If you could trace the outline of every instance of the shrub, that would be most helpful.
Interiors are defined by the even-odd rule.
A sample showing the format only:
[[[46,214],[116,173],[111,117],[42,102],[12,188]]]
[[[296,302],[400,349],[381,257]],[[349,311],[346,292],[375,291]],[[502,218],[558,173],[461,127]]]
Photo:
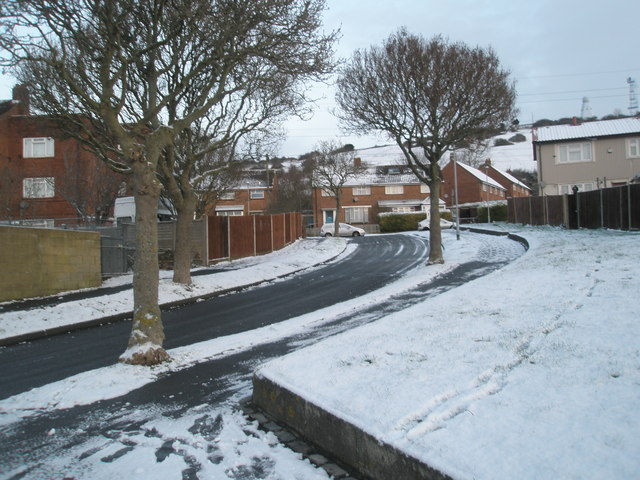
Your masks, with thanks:
[[[491,220],[492,222],[501,221],[507,221],[508,217],[507,208],[507,204],[502,204],[498,205],[494,205],[489,208]],[[480,223],[488,223],[487,207],[478,207],[477,214],[477,221]]]
[[[416,230],[418,222],[426,218],[425,213],[416,213],[414,214],[401,214],[379,215],[378,220],[381,232],[387,232],[385,233]]]
[[[496,138],[494,142],[494,146],[504,146],[511,145],[513,144],[509,141],[503,138]]]
[[[526,136],[520,133],[518,133],[509,138],[509,141],[517,143],[526,141]]]

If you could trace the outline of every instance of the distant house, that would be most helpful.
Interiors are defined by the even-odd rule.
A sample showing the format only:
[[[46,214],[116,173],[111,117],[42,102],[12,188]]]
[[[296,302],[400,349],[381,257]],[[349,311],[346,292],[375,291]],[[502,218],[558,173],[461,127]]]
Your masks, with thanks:
[[[500,200],[506,200],[508,191],[503,185],[491,177],[488,173],[475,168],[460,162],[456,162],[457,168],[456,176],[454,173],[454,162],[450,161],[442,168],[443,183],[441,189],[446,200],[447,206],[451,207],[455,202],[455,175],[457,178],[458,204],[486,202]]]
[[[274,190],[277,183],[277,173],[271,170],[245,171],[241,181],[236,185],[221,196],[216,202],[209,213],[218,216],[230,216],[259,215],[265,213],[270,201],[274,194]]]
[[[335,198],[328,192],[320,187],[313,188],[313,204],[314,224],[319,225],[336,221],[364,225],[376,223],[378,214],[385,212],[427,212],[430,199],[430,191],[427,185],[421,183],[404,162],[401,151],[394,145],[355,150],[355,161],[360,161],[368,170],[363,174],[349,180],[342,189],[342,203],[340,212],[336,212]]]
[[[0,101],[0,169],[2,173],[0,180],[0,223],[50,227],[87,221],[88,217],[104,219],[110,215],[118,191],[125,178],[113,172],[81,146],[75,139],[61,136],[54,120],[46,116],[35,116],[30,114],[28,88],[18,85],[13,90],[13,100]]]
[[[484,164],[480,166],[480,170],[506,188],[506,194],[507,198],[518,197],[526,197],[531,195],[531,190],[528,186],[509,173],[493,166],[491,160],[487,159]]]
[[[535,128],[533,142],[535,159],[537,163],[540,194],[548,195],[569,194],[575,186],[580,191],[586,191],[629,183],[640,172],[640,117],[580,123]]]

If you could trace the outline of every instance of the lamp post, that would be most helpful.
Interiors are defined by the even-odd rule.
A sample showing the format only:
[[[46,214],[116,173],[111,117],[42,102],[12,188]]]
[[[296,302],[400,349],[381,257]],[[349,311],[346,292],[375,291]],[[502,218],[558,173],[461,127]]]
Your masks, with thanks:
[[[455,217],[456,223],[455,221],[456,227],[456,239],[460,241],[460,234],[459,225],[460,221],[459,216],[458,191],[457,176],[457,163],[455,155],[455,152],[451,152],[450,157],[453,162],[454,178],[454,195],[456,216]]]

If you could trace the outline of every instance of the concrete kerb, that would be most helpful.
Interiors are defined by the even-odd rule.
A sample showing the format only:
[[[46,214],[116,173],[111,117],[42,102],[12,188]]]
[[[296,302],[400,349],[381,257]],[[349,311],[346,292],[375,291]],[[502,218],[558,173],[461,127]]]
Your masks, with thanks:
[[[89,320],[47,329],[40,330],[10,337],[0,338],[0,347],[13,345],[24,342],[31,341],[50,336],[58,335],[111,323],[132,319],[133,311],[128,311],[120,313]],[[162,310],[167,310],[199,301],[205,300],[233,293],[291,276],[312,268],[328,263],[334,260],[346,250],[346,245],[344,250],[333,257],[309,266],[270,278],[246,284],[201,295],[164,303],[160,305]]]
[[[425,463],[376,438],[360,428],[318,406],[261,375],[253,374],[253,391],[250,403],[253,409],[260,413],[256,416],[248,415],[258,420],[263,428],[269,429],[269,424],[281,425],[293,431],[298,440],[315,446],[327,456],[335,459],[355,471],[364,478],[378,480],[393,478],[424,480],[448,480],[450,477]],[[529,242],[524,238],[510,233],[466,226],[463,230],[483,234],[505,236],[512,240],[522,244],[525,250],[529,250]],[[259,419],[261,414],[263,418],[271,418],[275,420],[262,425]]]

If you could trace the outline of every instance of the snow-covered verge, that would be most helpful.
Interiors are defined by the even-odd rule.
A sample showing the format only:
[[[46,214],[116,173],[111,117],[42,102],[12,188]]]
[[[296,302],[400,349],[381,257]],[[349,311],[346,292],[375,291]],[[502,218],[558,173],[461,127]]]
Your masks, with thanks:
[[[159,302],[163,304],[189,299],[274,279],[327,261],[343,253],[346,248],[346,239],[340,239],[330,242],[317,238],[309,238],[297,241],[281,250],[257,257],[253,257],[217,264],[215,268],[225,270],[224,272],[192,277],[192,285],[186,286],[173,283],[171,279],[172,271],[161,271],[159,291]],[[133,293],[131,288],[122,292],[74,301],[64,301],[56,305],[22,311],[0,313],[0,339],[13,337],[102,318],[131,312],[133,307]],[[101,287],[109,287],[132,283],[132,274],[106,280]],[[64,300],[64,293],[58,296]]]
[[[532,228],[503,226],[529,240],[529,252],[500,270],[371,324],[350,331],[266,364],[257,372],[304,398],[455,478],[468,479],[522,478],[636,478],[640,473],[640,323],[636,298],[640,290],[640,234],[610,231],[569,231],[548,227]]]

